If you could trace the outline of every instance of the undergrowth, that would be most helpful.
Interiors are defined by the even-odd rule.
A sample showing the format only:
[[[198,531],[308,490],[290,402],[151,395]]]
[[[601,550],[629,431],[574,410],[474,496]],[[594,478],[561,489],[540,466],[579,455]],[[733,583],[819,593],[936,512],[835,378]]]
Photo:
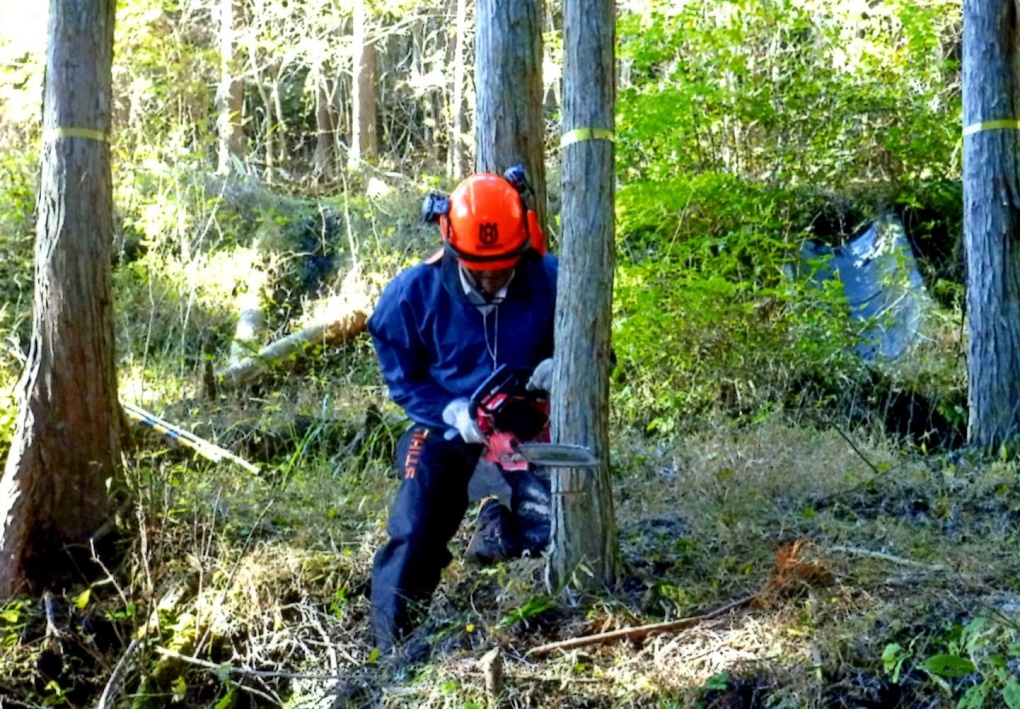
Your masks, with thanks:
[[[256,465],[257,472],[209,460],[138,426],[126,462],[114,551],[100,554],[94,579],[52,591],[48,601],[15,597],[0,608],[0,694],[32,706],[92,704],[104,695],[110,706],[491,706],[938,706],[966,695],[1011,696],[1013,675],[1007,659],[1012,645],[1005,623],[1015,590],[1013,562],[1001,551],[1015,540],[1016,460],[988,465],[885,424],[898,390],[924,395],[933,408],[953,412],[949,393],[962,387],[959,359],[944,356],[959,347],[960,328],[952,316],[933,317],[908,364],[873,370],[845,354],[854,330],[839,314],[840,293],[812,290],[785,278],[782,267],[799,236],[761,241],[759,232],[729,232],[721,249],[709,239],[688,239],[658,258],[623,262],[618,283],[611,457],[623,567],[617,587],[584,597],[544,587],[544,559],[524,559],[477,569],[464,563],[470,520],[451,544],[454,555],[420,634],[430,653],[414,661],[379,657],[372,645],[367,602],[372,556],[385,538],[386,510],[396,485],[391,456],[404,419],[388,399],[365,337],[331,348],[310,348],[240,391],[205,391],[205,374],[226,364],[242,295],[255,286],[267,316],[257,344],[296,330],[358,261],[376,285],[434,248],[434,237],[403,216],[417,211],[416,192],[360,201],[296,200],[285,208],[219,185],[211,192],[188,191],[205,208],[205,236],[183,245],[178,221],[144,234],[139,251],[118,263],[116,273],[123,396]],[[736,601],[740,608],[674,632],[531,657],[528,650],[567,638],[695,616]],[[299,274],[279,265],[299,260],[328,226],[335,259],[321,285],[298,294]],[[498,699],[491,696],[487,653],[498,646],[504,673]],[[1000,623],[968,645],[952,639],[981,617]],[[348,223],[360,240],[344,240]]]

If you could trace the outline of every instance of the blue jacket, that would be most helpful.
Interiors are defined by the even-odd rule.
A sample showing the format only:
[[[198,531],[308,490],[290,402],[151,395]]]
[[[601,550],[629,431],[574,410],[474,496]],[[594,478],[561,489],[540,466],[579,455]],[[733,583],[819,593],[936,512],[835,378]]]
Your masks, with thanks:
[[[446,404],[458,397],[470,397],[499,364],[507,364],[516,369],[531,369],[553,353],[557,258],[528,251],[518,263],[504,300],[486,317],[465,297],[456,260],[446,255],[437,263],[420,263],[401,272],[386,286],[367,324],[391,398],[402,407],[413,422],[436,428],[446,428],[441,416]]]

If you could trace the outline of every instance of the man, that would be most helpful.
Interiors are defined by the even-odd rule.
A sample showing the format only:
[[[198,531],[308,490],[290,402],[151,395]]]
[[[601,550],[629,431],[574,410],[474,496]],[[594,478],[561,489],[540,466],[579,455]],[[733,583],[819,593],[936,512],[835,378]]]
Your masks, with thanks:
[[[412,424],[397,446],[397,466],[404,476],[394,499],[388,524],[389,541],[375,555],[371,592],[373,629],[379,651],[389,651],[417,624],[437,586],[442,569],[453,559],[446,546],[458,528],[468,505],[468,482],[487,441],[470,411],[469,398],[499,365],[536,372],[527,386],[547,390],[551,381],[557,261],[533,247],[543,243],[534,214],[526,209],[519,188],[524,183],[494,174],[476,174],[461,182],[447,200],[434,194],[426,204],[426,219],[438,221],[444,244],[442,256],[414,266],[398,274],[384,291],[368,325],[390,397],[405,410]],[[510,178],[523,175],[510,171]]]

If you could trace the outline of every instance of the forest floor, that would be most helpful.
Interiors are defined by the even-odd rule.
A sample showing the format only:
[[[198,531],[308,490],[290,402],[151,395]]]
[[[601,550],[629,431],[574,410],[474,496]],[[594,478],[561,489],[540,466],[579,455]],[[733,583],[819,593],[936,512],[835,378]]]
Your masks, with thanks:
[[[412,658],[383,658],[373,649],[367,614],[371,557],[385,538],[386,509],[397,483],[390,470],[393,441],[402,424],[379,390],[342,394],[306,371],[299,391],[230,398],[213,407],[182,406],[166,414],[260,463],[261,473],[206,462],[143,431],[128,464],[117,555],[103,561],[96,581],[53,591],[46,600],[16,599],[0,607],[0,706],[431,707],[917,707],[1018,705],[1020,587],[1016,542],[1020,521],[1020,482],[1014,460],[980,460],[959,452],[927,455],[879,436],[791,420],[780,414],[746,425],[710,421],[669,443],[622,430],[613,433],[615,504],[624,571],[616,587],[594,595],[549,594],[543,581],[544,560],[528,558],[481,568],[462,562],[473,520],[470,513],[451,547],[453,554]],[[566,650],[535,651],[545,643],[708,614],[684,628]]]

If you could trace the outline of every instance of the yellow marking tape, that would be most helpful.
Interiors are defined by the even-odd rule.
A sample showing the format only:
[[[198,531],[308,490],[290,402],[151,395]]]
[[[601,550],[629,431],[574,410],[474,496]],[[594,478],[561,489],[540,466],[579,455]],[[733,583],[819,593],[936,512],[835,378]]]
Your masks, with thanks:
[[[562,148],[575,143],[587,140],[606,140],[610,142],[615,142],[615,135],[613,131],[601,128],[577,128],[566,133],[561,137],[560,146]]]
[[[80,127],[57,127],[48,129],[43,134],[44,140],[51,140],[59,138],[77,138],[93,140],[103,142],[110,142],[109,136],[101,131],[93,129]]]
[[[964,137],[984,131],[1006,129],[1020,129],[1020,120],[1014,119],[1000,119],[974,123],[964,128],[962,133]]]

